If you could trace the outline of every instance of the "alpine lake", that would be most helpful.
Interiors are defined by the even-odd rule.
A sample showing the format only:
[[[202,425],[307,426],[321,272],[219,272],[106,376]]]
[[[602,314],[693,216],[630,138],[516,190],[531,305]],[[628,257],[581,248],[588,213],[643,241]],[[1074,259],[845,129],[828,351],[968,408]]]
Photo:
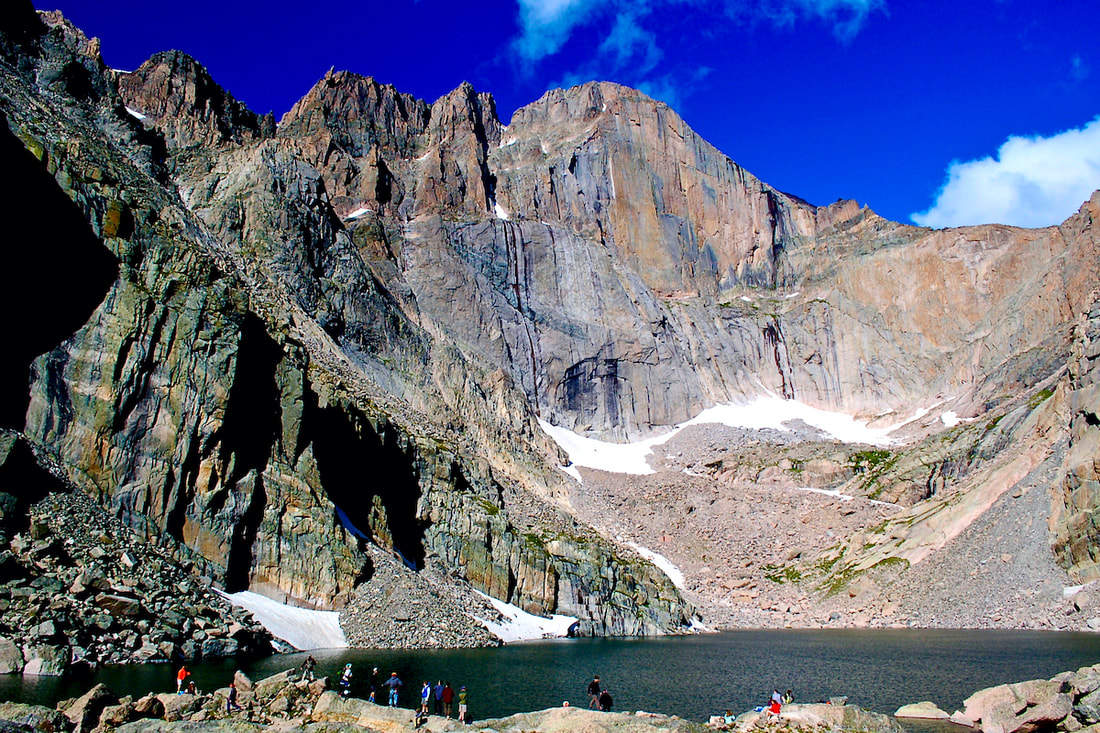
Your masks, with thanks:
[[[564,639],[510,644],[500,648],[451,650],[314,650],[317,677],[327,675],[334,686],[346,662],[353,665],[352,695],[367,699],[371,667],[379,667],[381,680],[396,672],[403,681],[400,706],[414,707],[423,681],[449,681],[455,689],[468,687],[470,713],[478,720],[569,704],[587,706],[586,686],[595,674],[611,692],[615,710],[647,710],[700,721],[729,709],[737,714],[766,703],[773,689],[792,690],[795,702],[816,702],[834,696],[848,696],[849,703],[888,715],[904,704],[930,700],[951,713],[972,693],[993,685],[1043,678],[1100,662],[1100,634],[1038,631],[900,630],[744,630],[687,636],[638,639]],[[0,676],[0,699],[53,706],[59,700],[79,695],[101,681],[119,695],[174,691],[177,663],[107,667],[63,678]],[[300,665],[307,654],[293,653],[245,661],[223,660],[200,661],[188,666],[200,692],[227,686],[237,668],[256,680]],[[909,729],[930,730],[937,726],[906,723]]]

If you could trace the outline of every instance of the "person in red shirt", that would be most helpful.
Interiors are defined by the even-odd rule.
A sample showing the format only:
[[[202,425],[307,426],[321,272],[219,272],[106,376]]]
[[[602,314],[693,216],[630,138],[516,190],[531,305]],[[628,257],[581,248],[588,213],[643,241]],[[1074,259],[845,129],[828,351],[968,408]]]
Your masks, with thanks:
[[[444,713],[448,719],[451,719],[453,708],[452,706],[455,693],[448,680],[445,685],[442,691],[442,700],[444,707]]]
[[[177,694],[183,694],[185,689],[185,683],[190,674],[184,664],[179,670],[177,674]]]

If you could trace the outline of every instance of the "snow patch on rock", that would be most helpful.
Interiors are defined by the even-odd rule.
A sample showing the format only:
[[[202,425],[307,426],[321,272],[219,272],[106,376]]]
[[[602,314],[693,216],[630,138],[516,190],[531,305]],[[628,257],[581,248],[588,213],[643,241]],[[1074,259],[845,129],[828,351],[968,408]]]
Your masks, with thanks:
[[[471,614],[472,617],[486,626],[490,632],[499,637],[505,643],[519,641],[566,637],[571,627],[577,622],[578,618],[554,614],[548,618],[526,612],[516,606],[499,600],[478,591],[474,592],[491,604],[505,619],[500,623],[489,621]]]
[[[665,443],[688,425],[720,424],[738,428],[761,430],[766,429],[788,431],[787,422],[800,421],[820,430],[842,442],[886,446],[894,444],[888,433],[920,416],[911,418],[903,423],[882,428],[874,428],[850,415],[819,409],[794,400],[789,400],[773,395],[765,395],[745,404],[730,404],[714,406],[660,436],[625,444],[607,442],[579,435],[567,429],[539,420],[540,427],[568,454],[573,465],[616,473],[648,475],[655,472],[648,462],[653,446]]]
[[[346,648],[350,645],[339,625],[339,612],[313,610],[288,606],[262,595],[247,591],[228,594],[220,592],[228,601],[251,612],[256,619],[275,636],[299,650]]]
[[[660,554],[643,546],[633,542],[627,542],[626,545],[632,548],[640,555],[664,572],[673,584],[679,589],[683,590],[685,587],[683,574],[677,566],[669,560]]]

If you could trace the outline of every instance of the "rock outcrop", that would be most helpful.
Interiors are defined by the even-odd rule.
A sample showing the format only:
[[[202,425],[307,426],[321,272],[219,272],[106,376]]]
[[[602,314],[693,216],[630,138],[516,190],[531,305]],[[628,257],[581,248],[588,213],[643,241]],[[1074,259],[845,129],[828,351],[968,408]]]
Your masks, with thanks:
[[[1035,680],[987,688],[973,694],[965,700],[963,710],[955,712],[950,718],[951,722],[980,729],[984,733],[1026,733],[1062,731],[1072,733],[1100,723],[1097,705],[1100,700],[1100,666],[1091,666],[1072,672],[1064,672],[1048,680]]]
[[[35,312],[0,374],[6,402],[0,418],[62,484],[79,487],[129,530],[227,591],[250,589],[299,604],[366,617],[400,576],[373,559],[377,551],[402,561],[425,584],[476,589],[534,612],[575,615],[582,634],[649,634],[685,631],[695,612],[664,573],[615,541],[614,521],[579,520],[576,488],[557,467],[566,459],[537,425],[539,418],[607,439],[636,439],[685,420],[712,404],[770,393],[889,422],[935,404],[937,414],[905,424],[906,447],[890,452],[799,449],[749,472],[744,457],[710,461],[700,473],[727,487],[817,473],[825,487],[889,505],[828,546],[794,554],[791,568],[757,567],[763,577],[805,577],[829,594],[926,562],[1024,483],[1043,483],[1069,441],[1053,524],[1059,558],[1078,578],[1092,578],[1096,567],[1092,316],[1100,281],[1096,196],[1060,227],[1026,230],[994,225],[935,231],[889,222],[848,200],[819,208],[761,182],[696,135],[674,111],[639,92],[603,82],[549,92],[502,124],[491,96],[466,84],[430,104],[353,73],[330,71],[278,122],[250,111],[183,52],[162,52],[129,74],[106,69],[97,44],[58,15],[18,2],[6,11],[0,39],[0,148],[13,189],[11,218],[42,222],[44,246],[12,256],[46,287],[64,288],[68,297]],[[44,486],[0,495],[0,532],[9,540],[29,526],[29,507],[51,488]]]
[[[54,490],[24,509],[28,523],[10,536],[0,558],[0,673],[58,676],[77,668],[129,662],[170,661],[270,653],[272,636],[246,612],[231,605],[210,588],[210,578],[197,578],[160,549],[140,541],[120,521],[111,518],[86,495],[61,485],[24,455],[25,443],[7,434],[2,437],[14,445],[0,465],[7,480],[30,486],[53,486]]]
[[[89,493],[127,527],[230,591],[248,588],[313,607],[342,608],[373,575],[368,545],[399,555],[416,571],[431,562],[449,570],[446,576],[536,612],[576,613],[581,633],[659,634],[686,629],[693,613],[660,571],[571,520],[561,502],[564,479],[544,457],[554,452],[510,377],[464,354],[407,311],[409,293],[388,284],[337,216],[322,172],[310,164],[306,145],[280,135],[222,91],[194,61],[178,53],[159,55],[132,75],[115,75],[102,67],[97,46],[56,15],[44,15],[36,35],[7,41],[15,66],[0,69],[9,152],[37,172],[54,199],[65,201],[86,222],[84,247],[117,264],[98,301],[74,320],[75,332],[56,329],[53,344],[30,347],[30,399],[23,418],[15,424],[62,478]],[[495,117],[489,100],[464,88],[425,127],[434,139],[484,130],[467,119]],[[95,77],[88,90],[42,85],[42,71],[67,59]],[[484,159],[475,155],[437,181],[442,206],[452,206],[451,176],[479,176]],[[52,208],[31,202],[27,209],[47,218]]]

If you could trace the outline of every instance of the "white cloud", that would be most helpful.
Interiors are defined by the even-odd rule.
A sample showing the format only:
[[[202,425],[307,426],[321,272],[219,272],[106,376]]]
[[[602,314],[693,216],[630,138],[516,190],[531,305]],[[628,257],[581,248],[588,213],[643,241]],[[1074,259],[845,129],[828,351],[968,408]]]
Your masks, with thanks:
[[[530,61],[535,61],[558,52],[577,26],[586,24],[594,14],[614,0],[519,0],[521,35],[514,44],[521,57]]]
[[[835,35],[843,41],[851,40],[861,29],[866,19],[874,10],[885,10],[885,0],[518,0],[520,33],[512,46],[522,60],[529,64],[558,53],[577,29],[610,18],[610,29],[600,49],[605,55],[609,49],[625,48],[626,55],[635,55],[635,46],[642,45],[649,59],[660,53],[654,33],[643,30],[640,20],[677,6],[690,5],[713,16],[715,22],[727,19],[753,21],[764,20],[778,26],[790,26],[803,18],[816,18],[832,25]]]
[[[1048,137],[1010,137],[999,149],[996,156],[965,162],[953,161],[948,169],[946,181],[938,192],[935,204],[928,211],[911,214],[911,219],[919,225],[938,228],[988,223],[998,223],[1026,227],[1039,227],[1059,224],[1076,211],[1100,185],[1100,116],[1079,129],[1073,129]]]
[[[867,18],[875,10],[885,10],[885,0],[727,0],[727,11],[731,17],[753,21],[760,19],[765,19],[780,27],[793,26],[795,22],[803,18],[817,18],[832,25],[834,34],[842,41],[848,42],[858,34]]]

